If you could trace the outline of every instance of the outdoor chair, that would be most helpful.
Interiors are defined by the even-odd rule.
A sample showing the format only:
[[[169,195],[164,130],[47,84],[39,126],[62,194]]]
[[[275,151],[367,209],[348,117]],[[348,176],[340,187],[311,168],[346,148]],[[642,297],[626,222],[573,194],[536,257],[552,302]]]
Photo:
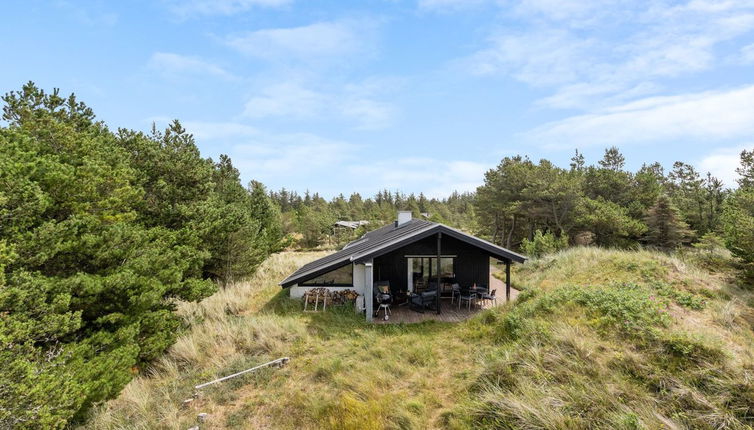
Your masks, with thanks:
[[[423,313],[425,309],[431,306],[435,305],[436,300],[437,290],[427,290],[422,292],[411,296],[411,309],[418,311]]]
[[[486,301],[493,302],[495,306],[497,306],[496,295],[496,289],[493,289],[490,293],[486,293],[482,294],[482,299]]]
[[[460,285],[457,283],[455,283],[451,285],[453,286],[452,287],[451,304],[453,304],[455,299],[460,296]]]
[[[474,292],[473,294],[469,289],[461,289],[460,292],[458,306],[459,310],[464,299],[467,303],[468,309],[469,311],[471,308],[472,302],[476,301],[477,296]]]

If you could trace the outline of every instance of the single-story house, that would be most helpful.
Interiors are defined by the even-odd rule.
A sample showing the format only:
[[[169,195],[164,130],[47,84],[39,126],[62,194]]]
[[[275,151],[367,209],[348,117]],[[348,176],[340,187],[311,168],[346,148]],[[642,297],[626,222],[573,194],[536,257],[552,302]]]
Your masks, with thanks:
[[[373,288],[375,284],[389,285],[391,293],[407,295],[419,292],[429,287],[436,290],[434,309],[437,313],[441,313],[441,297],[450,293],[451,284],[470,285],[487,285],[490,274],[490,257],[503,262],[506,267],[506,298],[510,297],[510,267],[513,262],[523,263],[527,257],[445,225],[423,219],[413,219],[410,211],[400,211],[395,222],[367,233],[360,238],[347,244],[340,250],[330,255],[304,265],[280,283],[283,288],[290,288],[290,297],[301,298],[308,289],[324,287],[332,291],[353,288],[363,299],[363,310],[373,309]],[[369,310],[365,315],[370,322],[374,314]]]

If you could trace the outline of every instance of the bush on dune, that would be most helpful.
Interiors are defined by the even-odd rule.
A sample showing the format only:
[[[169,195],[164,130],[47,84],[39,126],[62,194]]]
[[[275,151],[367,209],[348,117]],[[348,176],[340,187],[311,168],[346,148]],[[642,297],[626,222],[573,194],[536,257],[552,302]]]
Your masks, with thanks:
[[[750,428],[754,423],[754,369],[752,365],[752,335],[746,328],[730,334],[722,325],[700,330],[692,318],[711,319],[707,296],[702,296],[703,288],[718,290],[725,287],[697,269],[665,255],[646,252],[611,251],[587,248],[569,250],[540,260],[518,271],[519,280],[528,281],[529,288],[509,311],[486,317],[492,323],[488,331],[498,343],[497,351],[486,364],[469,397],[455,412],[470,426],[477,428]],[[739,357],[729,342],[736,335],[745,348]],[[635,278],[635,283],[620,281]],[[573,277],[563,275],[579,272]]]

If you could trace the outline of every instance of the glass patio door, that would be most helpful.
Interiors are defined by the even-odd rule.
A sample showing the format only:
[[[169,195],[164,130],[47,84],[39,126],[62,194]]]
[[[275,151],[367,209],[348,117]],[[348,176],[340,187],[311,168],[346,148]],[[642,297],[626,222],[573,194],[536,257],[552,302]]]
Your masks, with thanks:
[[[407,258],[409,261],[409,284],[411,291],[424,291],[429,285],[430,281],[436,280],[438,271],[437,257],[421,256]],[[454,275],[454,257],[441,257],[439,267],[441,278],[452,278]]]

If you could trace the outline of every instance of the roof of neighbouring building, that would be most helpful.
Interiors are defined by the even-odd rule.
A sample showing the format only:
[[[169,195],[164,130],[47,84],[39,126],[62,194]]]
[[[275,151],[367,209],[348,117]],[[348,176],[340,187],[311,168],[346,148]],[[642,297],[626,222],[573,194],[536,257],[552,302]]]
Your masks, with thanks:
[[[350,221],[340,220],[335,223],[336,226],[344,227],[348,228],[355,229],[361,226],[370,224],[369,223],[369,221],[365,220],[354,221]]]
[[[347,244],[339,251],[304,265],[280,283],[282,287],[288,287],[298,283],[354,262],[362,262],[437,233],[449,236],[480,248],[496,258],[521,263],[525,261],[526,257],[487,241],[442,224],[420,219],[413,219],[400,225],[393,223],[367,233],[360,238]]]

